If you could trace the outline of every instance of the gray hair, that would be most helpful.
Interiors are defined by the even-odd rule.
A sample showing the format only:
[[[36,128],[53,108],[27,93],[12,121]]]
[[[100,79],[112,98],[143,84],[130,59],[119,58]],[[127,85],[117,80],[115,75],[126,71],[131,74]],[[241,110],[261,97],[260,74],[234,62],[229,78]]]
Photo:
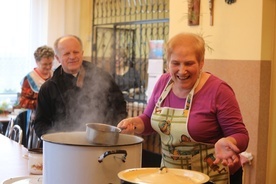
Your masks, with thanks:
[[[52,48],[45,45],[40,47],[39,47],[35,50],[34,55],[34,57],[36,61],[40,61],[43,58],[54,58],[54,50]]]
[[[81,40],[78,36],[72,35],[64,35],[66,36],[62,36],[57,39],[54,43],[54,49],[56,54],[58,54],[59,49],[58,51],[58,45],[61,39],[68,37],[72,37],[75,38],[80,44],[82,49],[83,47],[83,45]]]

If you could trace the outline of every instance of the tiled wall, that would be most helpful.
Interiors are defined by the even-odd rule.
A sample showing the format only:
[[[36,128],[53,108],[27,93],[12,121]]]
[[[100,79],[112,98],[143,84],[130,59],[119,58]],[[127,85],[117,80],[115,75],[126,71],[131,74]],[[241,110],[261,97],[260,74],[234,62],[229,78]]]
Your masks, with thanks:
[[[267,149],[267,144],[269,120],[270,87],[271,65],[271,61],[261,61],[217,60],[205,60],[204,70],[212,73],[227,82],[235,91],[243,116],[244,122],[249,132],[250,138],[250,142],[247,151],[252,153],[254,158],[253,159],[252,165],[246,165],[244,168],[244,177],[245,181],[244,184],[254,184],[265,183],[266,171]]]

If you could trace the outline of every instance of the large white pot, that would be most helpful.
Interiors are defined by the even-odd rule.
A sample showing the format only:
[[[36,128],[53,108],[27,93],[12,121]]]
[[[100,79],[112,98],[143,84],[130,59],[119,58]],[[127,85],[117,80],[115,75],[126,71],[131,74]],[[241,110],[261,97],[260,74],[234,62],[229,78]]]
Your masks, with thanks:
[[[121,171],[127,169],[141,167],[142,151],[142,145],[143,139],[137,136],[122,134],[119,135],[118,144],[111,146],[105,146],[92,144],[87,141],[85,132],[61,132],[57,133],[46,134],[42,136],[43,142],[43,184],[74,184],[78,183],[87,184],[119,184],[120,180],[117,175]]]

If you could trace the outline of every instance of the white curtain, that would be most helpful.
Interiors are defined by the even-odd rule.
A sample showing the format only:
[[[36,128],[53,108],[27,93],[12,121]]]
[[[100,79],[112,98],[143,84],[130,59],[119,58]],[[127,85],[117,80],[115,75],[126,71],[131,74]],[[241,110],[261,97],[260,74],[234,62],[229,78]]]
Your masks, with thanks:
[[[80,0],[1,0],[0,13],[0,19],[1,23],[0,36],[0,106],[3,101],[11,101],[10,104],[14,103],[14,99],[11,99],[9,95],[5,94],[15,94],[21,92],[21,82],[24,76],[36,66],[33,54],[36,48],[42,45],[46,45],[53,46],[54,41],[56,38],[65,34],[79,34]]]
[[[20,81],[27,71],[29,71],[35,64],[33,60],[30,56],[31,44],[30,26],[31,8],[30,10],[31,4],[30,0],[7,0],[2,2],[0,8],[1,31],[0,38],[0,61],[0,93],[11,92],[18,92],[20,88]]]

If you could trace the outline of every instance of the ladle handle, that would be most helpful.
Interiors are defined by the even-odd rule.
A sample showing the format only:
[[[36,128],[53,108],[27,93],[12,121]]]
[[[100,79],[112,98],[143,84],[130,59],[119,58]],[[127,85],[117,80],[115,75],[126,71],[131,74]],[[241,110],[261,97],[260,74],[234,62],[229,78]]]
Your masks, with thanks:
[[[167,173],[168,171],[167,172],[167,167],[165,166],[161,166],[163,167],[160,167],[159,171],[160,169],[160,173],[164,172]],[[165,170],[165,171],[162,170],[166,169]]]
[[[98,161],[99,163],[103,162],[103,159],[108,156],[114,154],[121,154],[125,155],[121,158],[122,162],[125,162],[127,154],[127,151],[125,150],[110,150],[112,151],[107,151],[102,154],[99,158]]]

